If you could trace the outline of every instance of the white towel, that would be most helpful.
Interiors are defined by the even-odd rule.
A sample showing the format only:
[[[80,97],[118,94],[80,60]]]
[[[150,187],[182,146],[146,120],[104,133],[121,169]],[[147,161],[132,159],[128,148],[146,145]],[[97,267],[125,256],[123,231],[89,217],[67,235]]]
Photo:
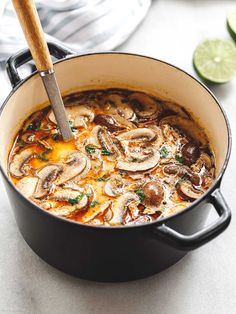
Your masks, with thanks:
[[[78,52],[111,50],[123,43],[131,34],[136,28],[145,16],[150,6],[151,0],[35,0],[42,25],[45,32],[47,40],[60,42]],[[0,0],[0,61],[6,60],[13,53],[27,46],[12,5],[10,1]]]

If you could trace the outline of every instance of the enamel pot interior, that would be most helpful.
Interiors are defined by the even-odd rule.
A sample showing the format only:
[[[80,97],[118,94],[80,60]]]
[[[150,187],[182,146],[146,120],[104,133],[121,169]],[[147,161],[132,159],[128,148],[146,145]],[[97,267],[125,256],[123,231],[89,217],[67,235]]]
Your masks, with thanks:
[[[120,53],[99,53],[79,56],[70,58],[59,62],[55,65],[55,69],[59,85],[62,93],[67,94],[72,91],[99,88],[118,87],[142,90],[161,98],[173,100],[190,111],[205,129],[216,157],[216,164],[217,174],[218,176],[224,164],[227,154],[229,143],[228,130],[224,115],[216,100],[206,88],[192,77],[175,67],[161,61],[146,57],[136,55]],[[47,99],[41,79],[37,73],[23,82],[10,96],[0,116],[0,140],[1,144],[0,157],[0,161],[4,172],[7,173],[7,164],[8,152],[16,134],[26,117],[39,108],[44,106]]]

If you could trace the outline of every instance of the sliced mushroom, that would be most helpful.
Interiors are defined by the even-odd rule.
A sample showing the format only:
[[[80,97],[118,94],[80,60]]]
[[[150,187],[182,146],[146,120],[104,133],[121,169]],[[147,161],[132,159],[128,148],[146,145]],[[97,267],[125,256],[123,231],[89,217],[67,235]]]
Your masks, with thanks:
[[[105,101],[105,105],[103,107],[104,110],[110,113],[118,114],[128,120],[132,119],[134,116],[134,112],[133,110],[127,102],[127,101],[122,95],[113,93],[114,94],[109,94],[104,97]]]
[[[34,193],[39,179],[35,177],[25,177],[21,179],[16,183],[16,186],[20,191],[26,198],[30,198]]]
[[[159,152],[155,151],[153,151],[153,153],[149,155],[149,157],[145,160],[141,162],[120,161],[119,160],[116,167],[121,170],[131,172],[135,172],[148,170],[153,168],[158,164],[160,157],[160,156]]]
[[[140,147],[142,148],[137,148],[130,150],[127,154],[129,158],[129,160],[133,162],[133,161],[140,162],[147,160],[153,152],[152,148],[144,148]]]
[[[134,129],[138,127],[135,124],[121,116],[117,114],[112,114],[111,117],[115,120],[118,125],[124,129]]]
[[[189,117],[189,115],[186,110],[177,104],[172,102],[168,102],[170,101],[166,102],[165,101],[165,106],[172,111],[177,114],[181,117],[188,119]]]
[[[70,153],[65,162],[64,163],[63,170],[62,172],[55,182],[55,184],[60,185],[70,180],[72,180],[77,176],[81,174],[84,170],[87,164],[87,160],[88,160],[87,156],[79,152],[75,151],[75,152]]]
[[[104,126],[111,132],[115,132],[120,131],[124,129],[124,127],[119,125],[115,119],[110,115],[100,114],[98,114],[95,118],[94,120],[95,124],[102,125],[100,126]]]
[[[94,113],[91,109],[86,106],[81,105],[78,105],[74,106],[69,106],[65,107],[66,112],[69,120],[71,120],[74,122],[73,126],[76,127],[80,127],[84,126],[87,121],[92,122],[94,119]],[[52,122],[56,124],[57,124],[53,111],[50,111],[49,116],[48,114],[48,119]]]
[[[75,183],[81,182],[79,181],[86,177],[89,172],[91,168],[91,162],[87,157],[86,162],[86,164],[84,169],[83,169],[81,173],[80,173],[72,179]]]
[[[103,149],[104,149],[110,152],[115,155],[119,155],[120,151],[119,150],[112,140],[110,135],[108,133],[104,128],[100,127],[101,128],[97,130],[97,135],[98,141]]]
[[[156,135],[154,141],[153,139],[152,145],[155,149],[159,149],[163,143],[164,141],[163,134],[161,128],[155,125],[150,125],[149,129],[150,129],[154,131]]]
[[[38,179],[39,177],[38,183],[36,187],[35,193],[33,195],[34,198],[41,198],[48,194],[50,191],[53,183],[56,179],[61,171],[62,171],[62,167],[56,164],[50,164],[45,166],[36,172],[36,175]]]
[[[64,201],[77,200],[76,208],[79,209],[85,207],[88,203],[88,197],[84,194],[74,190],[68,189],[57,188],[55,192],[49,197],[50,199],[60,201]]]
[[[14,155],[11,163],[9,169],[12,176],[19,178],[28,175],[30,168],[27,163],[33,158],[35,157],[35,155],[33,147],[29,147],[27,148],[22,150]]]
[[[120,141],[126,140],[130,141],[131,140],[135,141],[148,142],[153,140],[156,138],[156,134],[152,129],[146,128],[138,128],[133,130],[121,133],[117,136]]]
[[[183,181],[183,182],[178,183],[176,187],[177,192],[181,199],[187,201],[193,201],[197,199],[202,196],[203,192],[204,191],[198,190],[193,188],[192,184],[187,181]]]
[[[112,209],[113,213],[113,216],[109,223],[112,225],[116,225],[124,223],[123,222],[123,218],[129,204],[130,203],[134,201],[135,202],[139,203],[139,199],[138,195],[134,193],[129,192],[122,195],[116,199],[113,203]]]
[[[160,125],[168,124],[177,128],[178,129],[182,130],[188,134],[191,137],[199,144],[206,145],[208,144],[208,141],[203,129],[198,126],[191,120],[180,117],[181,116],[170,116],[166,117],[160,121]]]
[[[191,204],[188,202],[182,202],[178,204],[171,207],[167,208],[163,210],[161,215],[160,218],[168,217],[177,213],[181,211]]]
[[[200,172],[202,167],[205,166],[208,170],[212,168],[213,165],[211,157],[206,153],[202,152],[204,153],[201,153],[199,158],[197,159],[195,163],[191,165],[191,168],[193,171]]]
[[[121,195],[123,192],[124,183],[122,177],[119,175],[115,175],[108,181],[106,183],[104,187],[104,192],[109,196],[114,197],[118,195]]]
[[[157,117],[162,111],[163,109],[163,105],[159,102],[157,101],[153,98],[149,96],[144,93],[139,92],[135,92],[130,95],[129,98],[130,101],[133,106],[134,110],[138,117],[143,118],[153,119]]]
[[[180,165],[170,164],[165,166],[164,165],[163,171],[165,174],[172,175],[176,175],[180,177],[184,177],[186,176],[191,182],[193,184],[196,186],[199,186],[201,181],[200,176],[192,171],[189,167]]]

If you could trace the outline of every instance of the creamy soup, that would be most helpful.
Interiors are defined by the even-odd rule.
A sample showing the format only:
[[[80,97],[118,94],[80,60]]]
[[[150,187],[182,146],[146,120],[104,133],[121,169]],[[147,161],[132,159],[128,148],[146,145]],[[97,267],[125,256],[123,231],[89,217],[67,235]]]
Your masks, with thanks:
[[[50,213],[86,224],[90,224],[110,226],[129,225],[135,225],[149,222],[178,213],[203,194],[213,182],[215,174],[215,163],[208,139],[203,129],[194,121],[192,116],[182,107],[172,102],[161,100],[142,92],[122,89],[109,89],[105,90],[93,90],[72,94],[64,98],[68,117],[74,137],[70,142],[63,142],[53,113],[50,107],[37,111],[27,118],[17,135],[9,155],[9,176],[20,192],[31,201]]]

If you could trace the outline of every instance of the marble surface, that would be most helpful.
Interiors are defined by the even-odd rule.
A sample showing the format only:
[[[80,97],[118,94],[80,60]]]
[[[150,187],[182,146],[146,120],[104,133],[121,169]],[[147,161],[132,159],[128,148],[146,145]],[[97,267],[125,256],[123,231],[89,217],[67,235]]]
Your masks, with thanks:
[[[85,281],[71,277],[56,270],[45,263],[31,251],[22,238],[18,230],[2,183],[0,183],[0,313],[77,313],[88,314],[117,313],[130,314],[134,313],[189,314],[228,314],[235,313],[236,303],[236,221],[234,216],[228,229],[216,239],[203,247],[190,253],[180,262],[171,268],[155,276],[135,282],[114,284],[104,284]],[[142,53],[168,61],[177,65],[194,74],[191,63],[194,48],[204,37],[214,37],[229,38],[225,26],[225,17],[229,9],[234,5],[236,1],[186,0],[154,0],[150,11],[146,19],[129,41],[118,50]],[[222,185],[222,190],[233,212],[236,201],[235,185],[236,169],[236,79],[228,84],[211,88],[221,102],[227,114],[231,124],[233,136],[233,149],[230,163]]]

